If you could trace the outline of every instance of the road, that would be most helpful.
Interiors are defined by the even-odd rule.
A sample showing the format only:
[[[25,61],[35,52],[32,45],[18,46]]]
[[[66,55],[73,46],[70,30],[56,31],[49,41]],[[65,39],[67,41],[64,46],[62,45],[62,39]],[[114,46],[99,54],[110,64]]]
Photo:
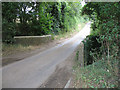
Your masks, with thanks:
[[[57,65],[62,62],[72,54],[72,53],[75,49],[86,36],[89,35],[90,31],[90,22],[86,24],[86,25],[80,32],[70,39],[61,44],[58,45],[54,47],[39,53],[35,55],[22,60],[5,66],[1,69],[2,71],[2,87],[5,88],[38,88],[44,81],[48,79],[51,74],[55,71]]]

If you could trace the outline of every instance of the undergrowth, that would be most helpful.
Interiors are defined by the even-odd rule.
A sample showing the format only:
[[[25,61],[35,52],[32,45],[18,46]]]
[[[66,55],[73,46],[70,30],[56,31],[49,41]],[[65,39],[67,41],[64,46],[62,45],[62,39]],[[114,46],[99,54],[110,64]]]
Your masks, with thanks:
[[[84,56],[89,56],[92,58],[86,58],[88,59],[83,61],[86,62],[88,62],[84,67],[81,67],[77,64],[82,63],[80,62],[78,63],[78,59],[77,62],[76,67],[74,67],[74,68],[76,72],[75,74],[77,78],[76,79],[76,87],[89,88],[119,88],[120,90],[119,83],[120,82],[119,75],[119,64],[120,56],[119,54],[120,52],[119,48],[120,42],[120,21],[119,15],[120,17],[120,10],[119,12],[120,7],[120,3],[108,3],[110,2],[102,3],[97,3],[88,2],[82,9],[82,15],[88,15],[89,19],[92,21],[91,28],[91,34],[92,36],[95,35],[98,37],[95,42],[98,42],[98,44],[92,43],[87,43],[90,42],[94,42],[90,38],[86,40],[84,46],[90,47],[86,49],[89,51],[85,51]],[[93,63],[89,63],[91,60],[92,62]],[[92,45],[93,47],[90,46]],[[95,48],[96,46],[96,50]],[[100,47],[97,47],[98,46]],[[89,52],[91,53],[88,53]]]
[[[118,86],[118,68],[117,64],[118,66],[118,61],[115,60],[111,62],[112,67],[110,69],[110,67],[107,63],[107,61],[101,60],[98,61],[93,63],[93,64],[83,67],[81,67],[79,66],[80,62],[76,60],[77,65],[72,68],[75,70],[75,74],[76,78],[75,88],[117,88]]]
[[[72,29],[67,31],[69,32],[63,32],[65,33],[60,32],[58,35],[54,36],[54,39],[58,39],[59,41],[59,39],[68,38],[70,37],[81,30],[85,25],[88,21],[82,20],[82,22],[79,22],[76,26],[76,28],[70,28]]]

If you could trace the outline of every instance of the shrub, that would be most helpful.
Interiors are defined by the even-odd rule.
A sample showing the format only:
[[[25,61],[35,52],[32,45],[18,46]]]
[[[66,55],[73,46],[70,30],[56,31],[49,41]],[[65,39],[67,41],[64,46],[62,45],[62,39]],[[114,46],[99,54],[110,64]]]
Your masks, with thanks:
[[[2,28],[2,41],[8,43],[13,43],[14,41],[14,36],[16,31],[15,30],[15,24],[13,23],[8,22],[7,20],[3,19]]]
[[[87,65],[92,64],[94,60],[91,54],[92,53],[94,52],[99,53],[100,51],[101,43],[100,43],[96,40],[100,37],[98,36],[89,35],[89,37],[88,35],[84,41],[83,40],[84,46],[84,64]]]

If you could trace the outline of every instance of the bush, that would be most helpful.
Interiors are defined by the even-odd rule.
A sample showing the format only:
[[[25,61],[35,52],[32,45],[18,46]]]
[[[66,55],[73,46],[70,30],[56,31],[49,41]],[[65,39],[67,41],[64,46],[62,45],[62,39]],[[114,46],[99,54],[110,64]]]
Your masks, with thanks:
[[[8,43],[13,43],[14,41],[14,36],[16,31],[15,30],[15,24],[13,23],[8,22],[7,20],[3,19],[2,28],[2,41]]]
[[[100,43],[96,40],[100,37],[98,36],[89,35],[89,37],[88,35],[84,41],[83,40],[84,46],[84,64],[87,65],[92,64],[94,60],[91,54],[92,53],[94,52],[99,53],[100,51],[101,43]]]

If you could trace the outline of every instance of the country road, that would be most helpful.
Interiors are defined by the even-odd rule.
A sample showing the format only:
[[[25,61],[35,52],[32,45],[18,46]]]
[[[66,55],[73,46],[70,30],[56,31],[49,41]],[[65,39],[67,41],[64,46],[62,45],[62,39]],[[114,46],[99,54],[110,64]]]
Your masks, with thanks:
[[[29,57],[17,62],[7,65],[2,68],[2,88],[38,88],[44,81],[48,79],[48,78],[55,70],[57,65],[62,62],[72,54],[72,53],[75,49],[86,36],[90,34],[90,22],[85,25],[85,26],[80,32],[70,39],[61,44],[58,45],[49,49],[39,53],[33,56]]]

